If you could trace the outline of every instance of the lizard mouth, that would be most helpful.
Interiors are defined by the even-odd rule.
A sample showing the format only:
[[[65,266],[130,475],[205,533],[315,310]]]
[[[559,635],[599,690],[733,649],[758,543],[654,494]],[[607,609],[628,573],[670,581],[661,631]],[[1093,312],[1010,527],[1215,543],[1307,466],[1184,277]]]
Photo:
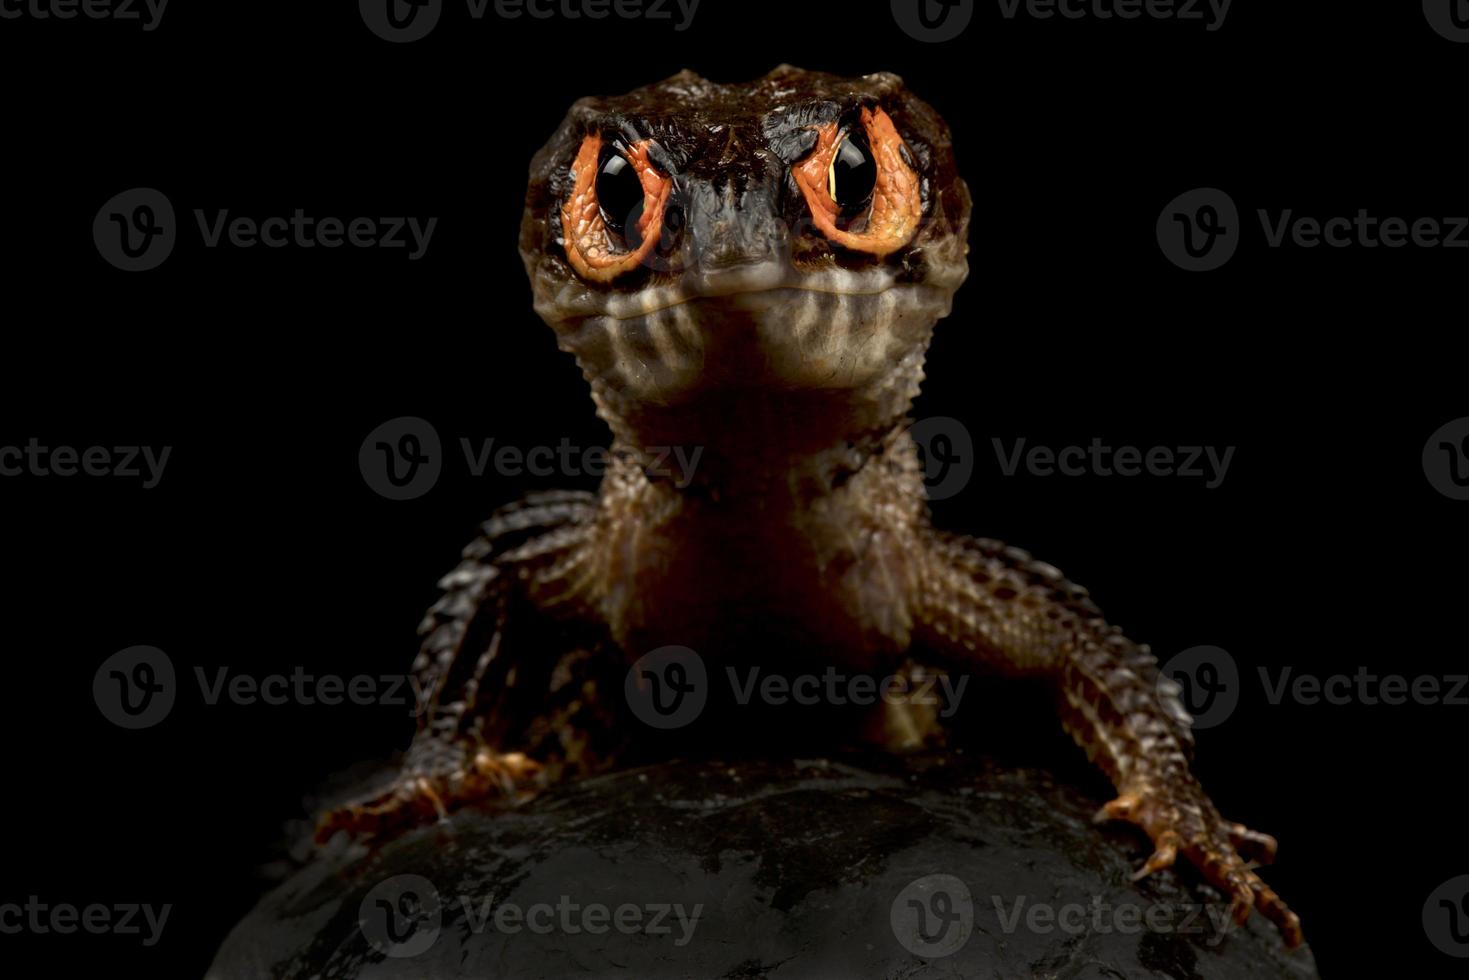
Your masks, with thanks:
[[[919,282],[903,282],[894,268],[879,266],[858,270],[835,267],[805,272],[787,263],[766,262],[719,269],[698,269],[681,273],[674,281],[629,292],[595,291],[578,282],[568,282],[552,295],[537,299],[537,312],[551,324],[595,318],[621,322],[672,317],[681,319],[689,307],[725,307],[731,312],[815,297],[829,297],[835,306],[845,299],[855,304],[897,289],[925,287],[951,293],[963,279],[962,269],[952,276],[929,275]]]
[[[931,263],[921,278],[906,282],[901,266],[883,265],[856,270],[833,267],[807,272],[786,263],[769,263],[687,271],[672,280],[625,293],[594,290],[578,283],[562,282],[548,295],[538,296],[537,311],[556,331],[561,346],[574,354],[603,397],[625,398],[649,407],[687,405],[724,390],[845,391],[882,383],[906,353],[924,348],[935,321],[946,315],[964,267],[940,275]]]

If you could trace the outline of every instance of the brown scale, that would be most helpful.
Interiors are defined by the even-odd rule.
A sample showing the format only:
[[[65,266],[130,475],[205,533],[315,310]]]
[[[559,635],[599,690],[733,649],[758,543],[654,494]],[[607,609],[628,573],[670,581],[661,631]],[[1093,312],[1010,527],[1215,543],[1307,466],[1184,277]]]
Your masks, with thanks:
[[[469,548],[424,622],[417,670],[428,702],[401,778],[388,790],[324,815],[320,832],[389,833],[485,798],[525,799],[546,785],[633,759],[657,735],[630,718],[621,679],[637,656],[667,644],[694,648],[714,672],[775,649],[850,671],[987,673],[1045,678],[1057,692],[1061,724],[1116,786],[1118,797],[1097,816],[1136,823],[1156,846],[1140,876],[1185,859],[1231,897],[1238,922],[1258,908],[1293,946],[1301,941],[1300,922],[1245,862],[1272,860],[1276,842],[1223,819],[1190,773],[1190,719],[1146,647],[1132,642],[1055,569],[999,542],[945,534],[930,527],[917,450],[906,430],[930,335],[966,274],[970,201],[942,120],[890,74],[850,79],[782,67],[747,85],[720,85],[687,73],[621,97],[580,100],[533,163],[520,244],[538,310],[588,378],[598,412],[612,431],[614,460],[598,494],[543,494],[499,511]],[[939,732],[935,712],[882,710],[830,739],[871,739],[896,752],[931,742]],[[599,174],[614,152],[648,206],[630,232],[598,200]],[[655,465],[659,446],[701,450],[692,480],[676,480]],[[870,187],[831,166],[863,155],[874,164]]]

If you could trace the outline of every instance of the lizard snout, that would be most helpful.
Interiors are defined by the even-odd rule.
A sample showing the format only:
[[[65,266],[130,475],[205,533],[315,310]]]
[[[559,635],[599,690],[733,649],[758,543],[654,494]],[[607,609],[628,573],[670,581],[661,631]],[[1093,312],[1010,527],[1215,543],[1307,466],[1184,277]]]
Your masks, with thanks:
[[[685,268],[693,274],[715,277],[766,266],[788,268],[790,260],[790,231],[765,187],[740,189],[729,183],[694,182],[687,186],[683,204],[686,217],[684,248]]]

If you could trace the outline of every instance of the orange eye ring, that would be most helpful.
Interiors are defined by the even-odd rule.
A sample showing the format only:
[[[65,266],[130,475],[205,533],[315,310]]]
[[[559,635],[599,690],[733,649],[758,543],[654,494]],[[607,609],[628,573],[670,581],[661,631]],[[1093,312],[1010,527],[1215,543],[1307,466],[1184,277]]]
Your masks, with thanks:
[[[644,192],[644,209],[635,226],[641,239],[635,248],[625,251],[615,250],[597,195],[597,173],[602,160],[603,139],[599,134],[586,136],[571,167],[575,185],[560,210],[566,256],[576,273],[588,281],[607,283],[641,264],[657,246],[661,233],[664,211],[671,187],[671,180],[651,163],[648,157],[650,141],[640,141],[629,148],[625,156],[634,169]]]
[[[834,158],[841,145],[843,133],[835,121],[815,128],[819,138],[816,147],[793,173],[809,207],[814,224],[829,241],[848,249],[884,257],[904,247],[916,234],[922,215],[921,186],[919,176],[905,160],[904,144],[891,119],[881,108],[871,109],[864,107],[859,116],[878,171],[865,228],[856,232],[839,227],[840,207],[832,195],[830,174]]]

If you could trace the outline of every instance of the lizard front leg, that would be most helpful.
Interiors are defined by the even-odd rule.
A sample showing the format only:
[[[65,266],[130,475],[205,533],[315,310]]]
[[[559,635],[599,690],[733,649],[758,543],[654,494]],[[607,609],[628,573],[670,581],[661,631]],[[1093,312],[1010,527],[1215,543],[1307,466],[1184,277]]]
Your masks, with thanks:
[[[340,831],[359,836],[385,833],[445,817],[457,807],[487,798],[527,799],[567,770],[593,769],[610,739],[596,736],[612,728],[576,665],[595,654],[597,627],[580,602],[583,561],[595,525],[596,499],[588,494],[539,494],[498,511],[466,549],[459,566],[439,582],[444,593],[419,626],[422,644],[413,668],[417,679],[419,727],[399,773],[387,786],[329,810],[318,820],[317,839],[323,841]]]
[[[999,542],[929,533],[929,560],[924,565],[921,607],[915,619],[915,639],[958,664],[977,661],[1006,672],[1046,676],[1058,689],[1063,726],[1115,784],[1118,796],[1098,814],[1099,820],[1122,819],[1138,825],[1149,835],[1156,849],[1136,877],[1171,866],[1180,856],[1197,866],[1207,881],[1231,897],[1234,920],[1242,924],[1255,908],[1277,925],[1289,947],[1303,941],[1299,919],[1258,876],[1240,853],[1266,864],[1274,857],[1275,840],[1224,820],[1190,771],[1191,719],[1177,697],[1177,686],[1162,677],[1147,647],[1134,643],[1107,622],[1083,590],[1065,581],[1058,570]]]

